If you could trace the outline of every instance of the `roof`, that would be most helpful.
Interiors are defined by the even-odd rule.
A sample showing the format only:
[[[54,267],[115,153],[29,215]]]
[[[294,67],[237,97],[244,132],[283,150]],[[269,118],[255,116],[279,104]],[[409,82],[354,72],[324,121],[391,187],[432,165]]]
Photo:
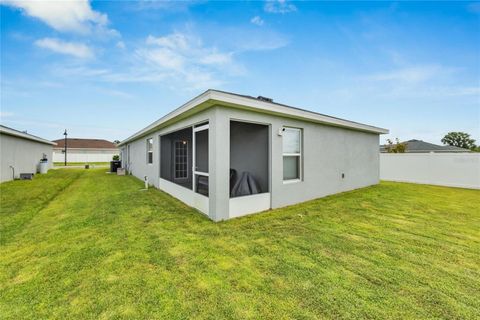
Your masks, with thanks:
[[[406,153],[417,153],[440,152],[470,152],[470,150],[453,146],[445,145],[438,145],[426,142],[420,140],[413,139],[401,143],[406,143]],[[386,145],[382,145],[380,148],[380,152],[386,152]]]
[[[117,146],[113,143],[109,141],[101,139],[91,139],[71,138],[67,138],[67,148],[88,149],[117,149]],[[59,139],[53,141],[57,143],[57,148],[65,148],[65,139]]]
[[[251,96],[238,94],[217,90],[209,89],[153,123],[124,140],[118,145],[120,146],[187,117],[213,106],[219,105],[276,115],[339,127],[366,132],[381,134],[390,133],[387,129],[377,127],[347,120],[326,115],[274,102],[270,98],[260,97],[256,98]]]
[[[25,132],[18,131],[18,130],[1,125],[0,126],[0,133],[25,139],[42,143],[52,145],[56,145],[56,143],[39,137],[34,135],[29,134]]]

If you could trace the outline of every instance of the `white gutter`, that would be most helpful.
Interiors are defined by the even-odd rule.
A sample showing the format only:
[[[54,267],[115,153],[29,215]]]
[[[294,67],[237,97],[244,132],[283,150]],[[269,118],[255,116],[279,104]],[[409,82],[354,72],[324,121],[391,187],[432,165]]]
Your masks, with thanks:
[[[51,145],[57,145],[56,143],[36,136],[10,128],[0,125],[0,133],[3,134],[9,135],[21,138],[38,142]]]
[[[272,102],[263,101],[250,97],[210,89],[171,112],[145,128],[119,143],[118,146],[121,146],[153,131],[163,124],[179,116],[188,111],[190,111],[203,104],[205,108],[215,105],[222,105],[259,112],[299,119],[305,121],[319,123],[361,131],[379,134],[388,134],[390,130],[355,122],[333,117],[317,113]]]

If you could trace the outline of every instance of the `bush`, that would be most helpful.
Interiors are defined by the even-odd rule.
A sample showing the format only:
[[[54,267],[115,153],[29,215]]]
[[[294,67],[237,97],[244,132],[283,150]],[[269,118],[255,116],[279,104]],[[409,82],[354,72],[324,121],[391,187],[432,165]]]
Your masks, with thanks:
[[[116,161],[120,160],[120,159],[119,155],[113,155],[113,156],[112,160]]]

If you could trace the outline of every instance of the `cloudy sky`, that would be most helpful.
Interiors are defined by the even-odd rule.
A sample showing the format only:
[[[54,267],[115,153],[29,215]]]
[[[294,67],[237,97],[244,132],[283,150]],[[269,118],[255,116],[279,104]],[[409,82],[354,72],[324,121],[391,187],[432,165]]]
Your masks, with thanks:
[[[480,2],[377,2],[367,3],[266,1],[262,2],[238,2],[66,1],[62,2],[1,0],[1,123],[5,125],[50,139],[62,138],[63,129],[68,128],[71,137],[103,138],[112,140],[125,138],[207,89],[214,88],[243,94],[268,96],[279,102],[390,129],[391,136],[405,140],[415,138],[437,143],[447,131],[466,131],[480,141]]]

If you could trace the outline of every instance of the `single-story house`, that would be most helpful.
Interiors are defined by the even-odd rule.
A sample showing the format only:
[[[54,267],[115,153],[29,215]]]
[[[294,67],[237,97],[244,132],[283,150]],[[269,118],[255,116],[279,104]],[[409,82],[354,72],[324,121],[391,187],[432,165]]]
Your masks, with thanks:
[[[91,139],[67,138],[67,162],[81,162],[85,163],[98,162],[107,162],[111,161],[114,155],[119,155],[119,149],[115,144],[109,141],[101,139]],[[53,155],[54,162],[65,162],[65,139],[53,140],[58,144],[54,149],[54,157]]]
[[[454,153],[471,152],[471,150],[460,148],[455,146],[443,145],[438,145],[426,142],[419,140],[414,139],[403,142],[406,146],[405,153],[431,153],[429,152],[438,153]],[[388,145],[380,145],[380,153],[388,153],[387,149]]]
[[[379,135],[389,133],[386,129],[341,119],[277,103],[271,99],[259,96],[258,98],[215,90],[208,90],[123,141],[119,144],[123,166],[133,175],[150,183],[202,212],[215,221],[223,220],[275,208],[286,206],[340,192],[373,185],[379,183]]]
[[[53,150],[54,142],[23,132],[1,125],[0,126],[0,164],[1,168],[0,175],[0,182],[12,180],[19,177],[21,173],[36,173],[41,159],[48,159],[48,168],[51,168],[52,164]]]

